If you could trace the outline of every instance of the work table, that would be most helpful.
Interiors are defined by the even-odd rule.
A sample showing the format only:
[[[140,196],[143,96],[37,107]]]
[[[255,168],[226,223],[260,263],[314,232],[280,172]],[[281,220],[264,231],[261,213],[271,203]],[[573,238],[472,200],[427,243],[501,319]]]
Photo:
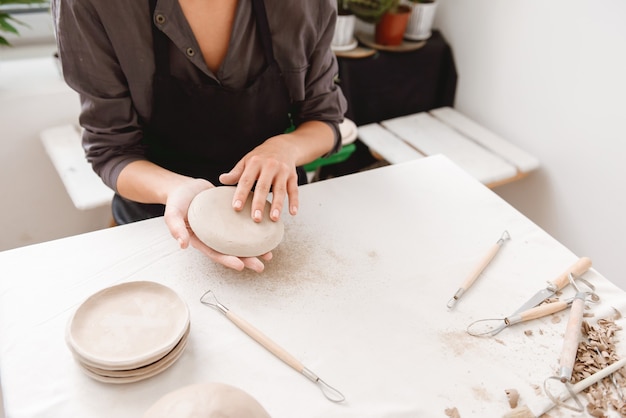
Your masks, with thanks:
[[[391,417],[444,417],[454,407],[462,417],[498,417],[510,411],[505,389],[519,390],[521,404],[532,404],[546,399],[538,388],[557,368],[568,311],[511,327],[491,339],[468,336],[466,326],[481,318],[503,318],[584,255],[572,252],[444,156],[434,156],[315,183],[300,188],[301,209],[296,217],[285,217],[285,237],[263,273],[235,272],[214,264],[193,249],[180,250],[159,218],[26,247],[0,253],[0,372],[7,417],[138,417],[164,394],[195,382],[224,382],[240,388],[254,396],[274,418]],[[171,287],[188,304],[192,319],[188,346],[178,361],[163,373],[144,381],[123,385],[100,384],[81,373],[65,343],[64,332],[70,315],[84,299],[107,286],[134,280],[150,280]],[[346,397],[343,403],[328,402],[314,384],[275,358],[216,311],[199,303],[200,296],[210,288],[222,303],[268,335]],[[591,307],[591,322],[626,308],[626,294],[592,268],[583,277],[595,286],[601,302]],[[452,310],[445,306],[469,272],[506,229],[512,237]],[[557,416],[579,416],[562,408]],[[571,285],[563,291],[563,297],[573,296]]]

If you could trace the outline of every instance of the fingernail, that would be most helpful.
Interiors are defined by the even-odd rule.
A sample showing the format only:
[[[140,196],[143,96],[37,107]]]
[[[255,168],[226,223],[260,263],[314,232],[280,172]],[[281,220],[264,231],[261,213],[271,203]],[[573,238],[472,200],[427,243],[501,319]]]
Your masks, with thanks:
[[[235,209],[241,209],[243,205],[242,204],[241,200],[236,200],[233,205]]]
[[[272,212],[272,218],[274,219],[278,219],[280,217],[280,213],[278,209],[274,209]]]
[[[177,241],[180,247],[183,248],[184,242],[182,238],[178,238]]]
[[[298,211],[298,207],[297,206],[293,206],[292,209],[292,214],[295,215],[296,215]]]
[[[254,219],[257,220],[261,220],[262,216],[262,214],[260,210],[256,210],[254,213]]]

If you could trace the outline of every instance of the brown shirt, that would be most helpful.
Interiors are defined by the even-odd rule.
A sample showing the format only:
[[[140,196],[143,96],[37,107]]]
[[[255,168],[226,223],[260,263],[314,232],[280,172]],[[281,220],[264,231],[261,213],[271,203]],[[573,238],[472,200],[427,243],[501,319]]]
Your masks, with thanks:
[[[133,161],[145,158],[142,146],[142,126],[150,119],[152,103],[152,78],[155,71],[152,38],[152,21],[147,0],[52,0],[52,10],[65,81],[80,94],[82,106],[79,122],[84,129],[83,144],[87,158],[106,184],[115,190],[117,178],[123,167]],[[346,100],[334,82],[337,71],[336,59],[330,48],[335,22],[335,0],[265,0],[276,60],[282,71],[296,111],[293,117],[296,125],[305,121],[318,120],[330,123],[336,131],[346,109]],[[241,88],[251,83],[264,67],[265,63],[250,0],[239,0],[227,55],[217,73],[213,73],[205,64],[198,45],[177,1],[173,0],[158,0],[155,14],[165,18],[164,32],[170,40],[170,67],[172,76],[201,84],[209,76],[228,88]]]

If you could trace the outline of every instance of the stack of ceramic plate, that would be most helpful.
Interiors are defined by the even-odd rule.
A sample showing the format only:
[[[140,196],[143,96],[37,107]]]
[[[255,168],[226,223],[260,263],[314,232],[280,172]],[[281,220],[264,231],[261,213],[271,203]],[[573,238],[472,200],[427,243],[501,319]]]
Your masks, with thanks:
[[[187,305],[174,291],[167,287],[153,282],[140,281],[125,283],[104,289],[91,296],[80,305],[68,323],[66,334],[66,342],[82,370],[89,376],[100,381],[112,383],[127,383],[139,381],[153,376],[163,371],[173,364],[181,355],[186,345],[190,327],[189,311]]]

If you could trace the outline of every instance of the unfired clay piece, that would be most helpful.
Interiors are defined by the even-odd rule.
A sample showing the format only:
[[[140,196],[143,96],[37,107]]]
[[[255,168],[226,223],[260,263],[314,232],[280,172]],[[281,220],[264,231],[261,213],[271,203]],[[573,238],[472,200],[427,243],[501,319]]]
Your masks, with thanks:
[[[200,192],[191,202],[188,212],[188,219],[191,229],[202,242],[211,248],[224,254],[245,257],[259,256],[273,250],[282,240],[284,233],[284,226],[282,221],[272,221],[269,217],[270,203],[266,201],[262,222],[255,222],[251,217],[252,194],[250,194],[242,210],[237,212],[232,208],[232,203],[235,187],[231,186],[220,186]]]
[[[189,328],[190,316],[186,303],[170,288],[155,282],[145,281],[134,281],[120,284],[103,289],[91,296],[80,305],[69,320],[66,332],[66,341],[72,352],[85,362],[94,366],[111,370],[123,370],[142,367],[160,359],[174,348]]]
[[[146,411],[143,418],[237,418],[243,417],[250,418],[270,418],[270,416],[260,403],[249,394],[241,389],[221,383],[201,383],[186,386],[165,395],[161,398]]]

